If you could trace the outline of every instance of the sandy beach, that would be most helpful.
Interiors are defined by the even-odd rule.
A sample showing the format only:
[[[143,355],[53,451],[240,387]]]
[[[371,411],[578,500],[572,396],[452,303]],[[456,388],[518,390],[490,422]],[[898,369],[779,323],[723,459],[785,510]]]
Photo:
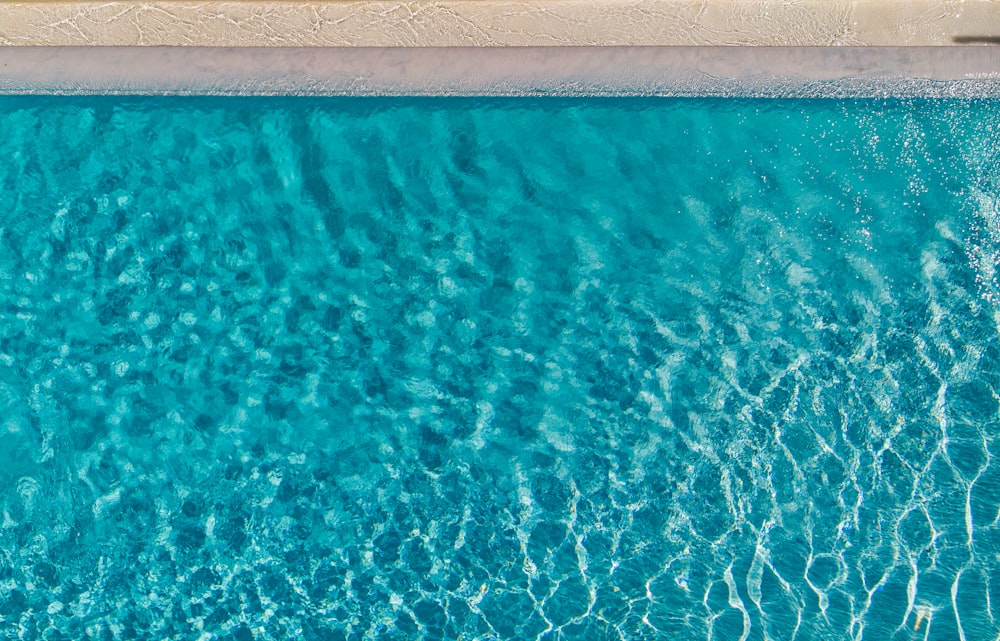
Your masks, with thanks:
[[[1000,35],[1000,3],[995,0],[635,0],[539,0],[291,1],[268,0],[205,2],[185,0],[117,1],[107,2],[0,2],[0,45],[57,46],[395,47],[510,46],[932,46],[993,43]]]

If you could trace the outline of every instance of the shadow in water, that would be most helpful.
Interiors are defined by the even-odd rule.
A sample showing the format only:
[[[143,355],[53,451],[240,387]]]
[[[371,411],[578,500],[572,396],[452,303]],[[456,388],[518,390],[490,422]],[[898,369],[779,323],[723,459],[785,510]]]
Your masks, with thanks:
[[[955,36],[953,39],[953,43],[958,44],[985,44],[1000,45],[1000,36]]]

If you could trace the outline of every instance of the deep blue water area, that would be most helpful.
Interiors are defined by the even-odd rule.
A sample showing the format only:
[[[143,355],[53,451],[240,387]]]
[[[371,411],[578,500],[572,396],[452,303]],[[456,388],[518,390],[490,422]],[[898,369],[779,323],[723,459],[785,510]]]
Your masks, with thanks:
[[[786,101],[607,99],[6,98],[0,98],[0,638],[233,640],[442,639],[996,640],[1000,627],[1000,102],[954,100]]]

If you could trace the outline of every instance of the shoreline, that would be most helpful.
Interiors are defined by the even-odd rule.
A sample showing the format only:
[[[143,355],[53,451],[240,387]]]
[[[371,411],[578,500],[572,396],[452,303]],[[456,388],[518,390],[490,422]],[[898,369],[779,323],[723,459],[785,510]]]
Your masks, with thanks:
[[[1000,47],[753,47],[658,47],[280,48],[136,47],[0,47],[0,93],[11,95],[50,94],[404,96],[624,96],[805,98],[1000,97]]]

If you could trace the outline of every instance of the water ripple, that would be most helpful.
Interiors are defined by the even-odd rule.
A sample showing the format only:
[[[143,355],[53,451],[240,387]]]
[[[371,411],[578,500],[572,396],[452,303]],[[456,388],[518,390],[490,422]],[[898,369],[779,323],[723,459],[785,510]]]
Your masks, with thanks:
[[[991,102],[512,102],[80,101],[11,102],[0,124],[0,188],[10,206],[0,225],[0,403],[4,410],[0,456],[0,625],[18,638],[419,638],[996,639],[998,618],[1000,363],[997,107]]]

